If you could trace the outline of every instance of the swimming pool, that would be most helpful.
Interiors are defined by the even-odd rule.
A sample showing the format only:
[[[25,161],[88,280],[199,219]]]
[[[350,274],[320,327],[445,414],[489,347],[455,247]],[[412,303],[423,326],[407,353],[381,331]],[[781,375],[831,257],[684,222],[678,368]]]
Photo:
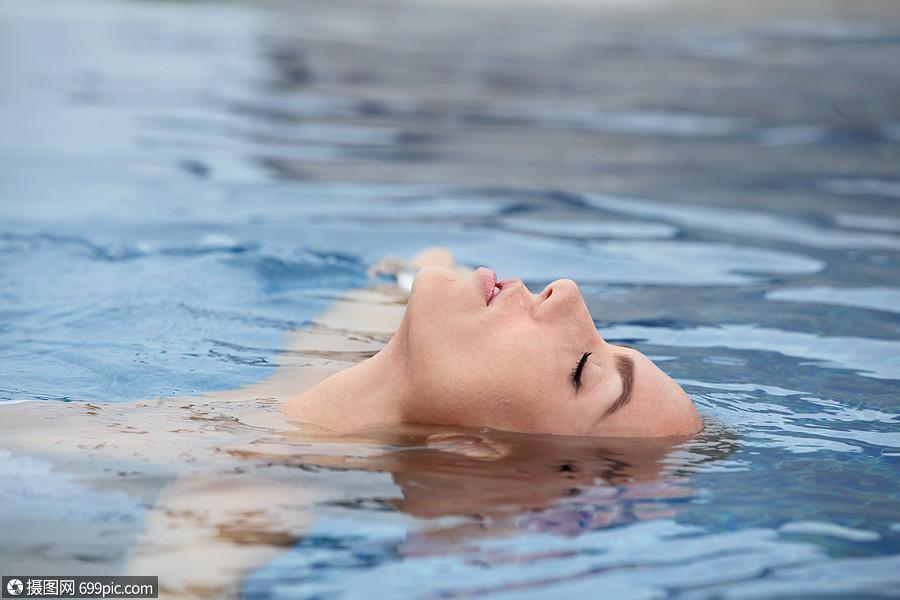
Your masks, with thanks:
[[[690,3],[676,14],[657,4],[542,7],[383,4],[106,2],[4,5],[0,39],[0,401],[120,403],[102,422],[120,432],[133,402],[245,387],[274,373],[288,331],[310,326],[347,289],[370,286],[366,267],[386,255],[409,255],[433,243],[449,246],[461,261],[522,277],[532,289],[558,277],[576,278],[605,338],[638,346],[681,382],[710,424],[703,436],[671,453],[623,465],[620,448],[552,438],[509,436],[522,453],[498,463],[442,455],[423,445],[420,430],[397,430],[339,444],[271,430],[205,404],[207,423],[159,410],[173,425],[207,435],[209,463],[191,446],[183,448],[186,471],[221,498],[248,490],[242,525],[216,533],[244,551],[231,592],[252,598],[454,596],[754,598],[895,596],[900,586],[900,512],[898,479],[900,364],[900,117],[893,67],[900,61],[900,14],[891,2],[872,2],[867,13],[824,3],[792,9],[766,4],[731,12]],[[152,466],[152,454],[105,463],[92,443],[81,458],[3,446],[3,572],[115,572],[147,536],[171,492],[175,470]],[[155,539],[154,576],[204,560],[186,541]],[[247,488],[229,488],[234,468],[258,478]]]

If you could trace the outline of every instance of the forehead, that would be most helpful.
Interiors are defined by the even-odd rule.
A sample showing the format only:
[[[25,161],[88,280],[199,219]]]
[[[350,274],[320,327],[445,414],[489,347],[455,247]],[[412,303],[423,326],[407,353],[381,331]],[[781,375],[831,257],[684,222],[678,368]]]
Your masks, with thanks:
[[[648,358],[637,350],[617,346],[614,353],[628,356],[634,362],[634,376],[631,399],[624,407],[598,424],[598,433],[634,437],[667,435],[671,433],[682,433],[694,414],[692,404],[679,385],[661,370]]]
[[[666,396],[672,393],[669,383],[675,383],[653,363],[650,359],[640,352],[635,350],[630,350],[629,354],[632,358],[634,363],[635,379],[633,390],[633,399],[658,404]]]

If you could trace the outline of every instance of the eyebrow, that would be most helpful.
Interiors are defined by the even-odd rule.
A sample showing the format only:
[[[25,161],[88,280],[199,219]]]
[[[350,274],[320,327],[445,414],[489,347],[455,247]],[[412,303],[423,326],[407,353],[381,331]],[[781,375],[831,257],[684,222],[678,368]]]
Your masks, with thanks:
[[[601,418],[605,418],[613,414],[622,408],[631,400],[631,396],[634,380],[634,362],[629,356],[618,355],[616,358],[616,369],[621,379],[622,385],[622,390],[620,394],[610,407],[604,413]]]

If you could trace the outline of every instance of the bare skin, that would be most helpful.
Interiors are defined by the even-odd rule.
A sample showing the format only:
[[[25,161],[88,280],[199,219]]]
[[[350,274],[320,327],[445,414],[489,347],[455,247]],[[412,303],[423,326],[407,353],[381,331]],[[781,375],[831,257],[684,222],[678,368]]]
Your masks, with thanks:
[[[517,278],[494,284],[493,273],[486,269],[464,274],[447,266],[426,266],[415,278],[408,306],[395,335],[378,354],[290,399],[282,409],[293,420],[312,423],[334,431],[350,432],[393,423],[411,423],[487,427],[518,432],[611,437],[666,437],[695,434],[703,424],[685,391],[645,356],[634,349],[608,344],[597,331],[577,285],[572,280],[556,280],[535,296]]]

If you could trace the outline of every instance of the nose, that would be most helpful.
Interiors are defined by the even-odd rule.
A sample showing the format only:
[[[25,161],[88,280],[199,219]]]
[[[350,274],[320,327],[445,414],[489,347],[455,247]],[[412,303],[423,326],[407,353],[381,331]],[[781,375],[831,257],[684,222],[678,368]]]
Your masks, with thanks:
[[[583,303],[582,297],[579,289],[576,283],[570,279],[561,279],[553,281],[549,284],[538,297],[540,311],[556,313],[571,312],[574,306]]]

